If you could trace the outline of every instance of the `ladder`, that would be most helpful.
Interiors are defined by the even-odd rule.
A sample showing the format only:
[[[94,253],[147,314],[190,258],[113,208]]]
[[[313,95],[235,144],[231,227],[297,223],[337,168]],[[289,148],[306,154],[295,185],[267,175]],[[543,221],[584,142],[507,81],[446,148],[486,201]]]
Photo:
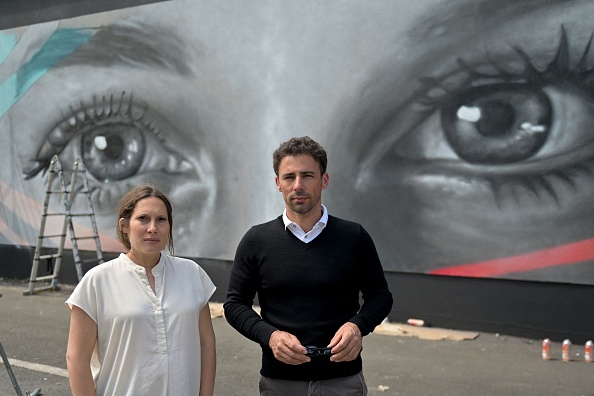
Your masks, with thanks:
[[[34,256],[28,290],[22,294],[30,295],[43,290],[59,290],[58,280],[64,249],[65,239],[69,230],[78,282],[82,279],[83,274],[82,267],[83,261],[80,256],[78,241],[88,239],[95,239],[97,259],[86,260],[98,264],[103,263],[100,241],[85,167],[80,158],[75,160],[73,167],[69,186],[66,185],[64,173],[58,156],[54,155],[49,166],[45,200],[39,233]],[[92,235],[76,236],[73,220],[76,217],[85,217],[90,220]],[[56,218],[63,217],[61,234],[45,234],[48,218]],[[61,238],[56,253],[42,254],[43,241],[52,238]],[[39,276],[39,265],[44,260],[50,263],[54,260],[52,275]],[[78,193],[86,195],[86,206],[82,212],[72,211]],[[52,196],[60,196],[63,203],[63,211],[52,212],[50,202]],[[61,189],[54,188],[54,179],[57,174]],[[82,175],[82,187],[77,190],[78,174]],[[45,282],[44,286],[35,286],[39,282]]]

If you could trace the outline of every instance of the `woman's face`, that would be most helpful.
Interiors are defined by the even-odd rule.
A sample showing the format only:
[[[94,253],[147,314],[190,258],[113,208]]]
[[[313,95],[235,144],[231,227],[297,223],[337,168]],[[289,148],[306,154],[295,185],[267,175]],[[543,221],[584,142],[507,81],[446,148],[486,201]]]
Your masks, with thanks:
[[[120,219],[120,226],[123,232],[127,236],[131,246],[129,250],[136,258],[150,257],[159,256],[161,251],[165,248],[169,239],[170,224],[165,204],[160,198],[154,197],[148,197],[138,201],[135,206],[129,220]]]
[[[232,259],[239,239],[250,226],[281,214],[284,205],[275,188],[271,152],[289,137],[309,135],[328,150],[331,182],[322,199],[331,214],[361,222],[373,237],[386,270],[423,272],[445,269],[450,276],[469,263],[478,275],[581,282],[591,266],[560,266],[560,260],[529,262],[529,254],[593,238],[592,167],[594,151],[589,138],[593,120],[590,41],[594,6],[590,1],[538,1],[450,0],[363,2],[353,0],[336,3],[312,1],[297,2],[197,1],[168,2],[16,30],[12,46],[6,33],[2,42],[13,49],[0,56],[0,81],[15,81],[0,110],[0,131],[10,138],[0,151],[6,224],[1,233],[9,242],[35,240],[38,215],[44,193],[43,170],[52,153],[59,152],[65,168],[81,155],[88,172],[100,229],[110,231],[117,201],[132,185],[150,180],[170,194],[176,215],[176,253],[187,256]],[[4,196],[32,197],[25,206],[13,205]],[[120,246],[106,235],[103,244],[107,250]]]

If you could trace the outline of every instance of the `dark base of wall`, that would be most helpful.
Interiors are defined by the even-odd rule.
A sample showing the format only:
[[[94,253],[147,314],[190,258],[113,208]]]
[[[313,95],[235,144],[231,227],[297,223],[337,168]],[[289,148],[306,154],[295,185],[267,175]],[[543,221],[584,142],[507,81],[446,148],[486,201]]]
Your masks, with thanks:
[[[2,0],[0,3],[0,30],[50,21],[77,17],[83,15],[96,13],[159,2],[164,0],[104,0],[100,1],[92,0],[30,0],[26,1],[18,0]]]
[[[594,315],[592,315],[592,303],[594,299],[594,287],[587,285],[477,278],[451,277],[404,273],[386,273],[389,285],[394,296],[395,306],[390,317],[391,321],[402,322],[410,318],[419,318],[436,327],[504,334],[530,338],[549,338],[557,342],[569,337],[574,343],[581,343],[594,338]]]
[[[585,285],[563,284],[558,283],[434,276],[419,274],[387,272],[386,276],[395,301],[389,320],[393,322],[405,322],[410,318],[422,319],[431,326],[435,327],[504,334],[537,339],[546,337],[558,342],[568,337],[575,343],[581,343],[594,338],[594,316],[591,311],[594,298],[594,287]],[[29,279],[35,249],[2,245],[0,249],[1,264],[0,277],[15,279]],[[228,283],[228,279],[232,263],[228,261],[207,259],[194,259],[209,275],[217,287],[212,301],[224,302]],[[60,283],[65,284],[77,284],[72,251],[67,251],[64,256],[60,273]],[[82,252],[82,259],[96,257],[95,252]],[[103,253],[105,261],[115,257],[117,253]],[[49,273],[46,265],[41,265],[40,274]],[[83,272],[89,269],[83,267]]]

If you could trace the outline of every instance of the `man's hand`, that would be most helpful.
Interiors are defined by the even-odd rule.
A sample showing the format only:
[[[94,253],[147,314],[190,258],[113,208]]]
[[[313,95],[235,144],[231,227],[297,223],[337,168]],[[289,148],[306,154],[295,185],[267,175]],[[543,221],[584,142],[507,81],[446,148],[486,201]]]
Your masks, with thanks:
[[[284,363],[292,365],[299,365],[303,363],[308,362],[311,360],[306,354],[306,350],[295,336],[287,332],[277,330],[272,333],[269,341],[269,345],[276,359]]]
[[[357,325],[351,322],[347,322],[339,328],[327,348],[332,348],[332,355],[330,360],[336,362],[342,362],[351,361],[357,358],[362,349],[362,335]]]

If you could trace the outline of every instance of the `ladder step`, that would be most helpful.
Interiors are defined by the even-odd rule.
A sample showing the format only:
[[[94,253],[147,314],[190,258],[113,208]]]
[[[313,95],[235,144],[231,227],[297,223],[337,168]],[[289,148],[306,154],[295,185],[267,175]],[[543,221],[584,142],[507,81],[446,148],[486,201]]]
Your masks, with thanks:
[[[41,291],[51,290],[52,291],[57,291],[61,290],[60,286],[58,285],[51,285],[47,286],[44,286],[35,288],[35,290],[27,291],[23,292],[23,295],[32,295],[36,292]]]
[[[46,193],[49,194],[57,194],[68,193],[72,193],[72,191],[53,190],[47,190]],[[78,194],[85,194],[90,192],[90,190],[79,190],[75,192]]]
[[[77,263],[84,263],[82,264],[91,263],[96,263],[100,264],[104,261],[97,258],[92,258],[90,259],[79,260]]]
[[[70,216],[73,217],[89,216],[93,216],[94,214],[95,213],[88,212],[84,212],[82,213],[71,213]],[[43,216],[66,216],[69,214],[65,212],[56,212],[54,213],[44,213]]]
[[[71,239],[78,240],[83,240],[94,239],[97,237],[93,236],[85,236],[81,237],[76,237]]]
[[[48,275],[46,276],[37,277],[33,280],[36,281],[45,281],[50,280],[57,279],[57,276],[52,275]]]
[[[45,238],[49,238],[64,237],[67,235],[65,234],[55,234],[53,235],[40,235],[39,237],[40,239]]]
[[[41,255],[39,256],[39,260],[45,260],[51,258],[56,258],[61,257],[61,254],[57,253],[55,254]]]

